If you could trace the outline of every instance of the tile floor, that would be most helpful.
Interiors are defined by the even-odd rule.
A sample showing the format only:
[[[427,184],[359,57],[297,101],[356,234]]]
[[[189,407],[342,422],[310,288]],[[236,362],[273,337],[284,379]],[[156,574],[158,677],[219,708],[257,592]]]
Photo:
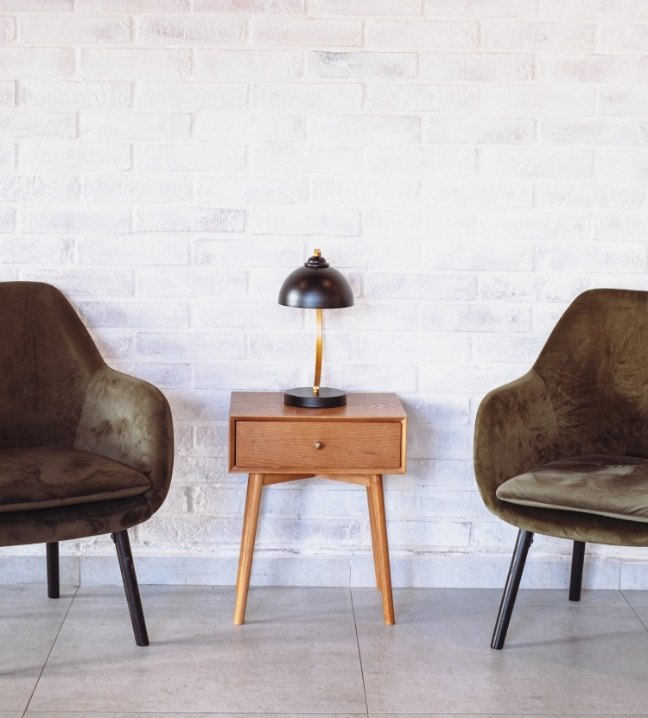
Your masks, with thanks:
[[[266,718],[270,716],[325,718],[481,716],[648,716],[648,592],[586,591],[580,604],[569,603],[564,591],[521,591],[504,652],[488,648],[500,592],[491,590],[407,589],[395,591],[397,626],[384,627],[378,592],[372,589],[257,588],[250,591],[246,626],[232,626],[233,588],[143,586],[142,593],[152,645],[142,649],[134,645],[125,599],[119,587],[68,589],[58,601],[47,600],[44,584],[0,588],[0,718],[168,718],[201,714],[203,718]]]

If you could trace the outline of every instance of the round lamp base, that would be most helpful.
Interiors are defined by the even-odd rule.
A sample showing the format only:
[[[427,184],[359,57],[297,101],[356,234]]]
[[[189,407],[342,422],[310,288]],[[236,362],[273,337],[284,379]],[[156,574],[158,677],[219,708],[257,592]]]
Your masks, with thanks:
[[[330,408],[347,405],[347,396],[345,392],[336,389],[325,387],[320,387],[318,396],[314,394],[312,387],[301,387],[288,390],[284,393],[284,405],[308,408]]]

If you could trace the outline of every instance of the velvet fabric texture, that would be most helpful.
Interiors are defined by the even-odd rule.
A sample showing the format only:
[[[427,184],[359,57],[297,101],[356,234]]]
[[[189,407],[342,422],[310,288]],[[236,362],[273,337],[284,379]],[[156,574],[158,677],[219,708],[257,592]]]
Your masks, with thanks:
[[[169,403],[153,385],[108,368],[72,306],[58,290],[48,284],[28,282],[0,282],[0,494],[0,546],[57,541],[125,530],[149,518],[161,505],[168,493],[173,463],[173,432]]]
[[[586,455],[552,462],[512,478],[500,485],[495,495],[503,501],[521,505],[580,512],[648,523],[648,459],[625,456],[590,456]]]
[[[637,459],[648,458],[648,292],[607,289],[587,291],[577,297],[560,319],[531,370],[521,378],[489,393],[480,404],[475,426],[474,463],[477,482],[485,504],[496,515],[520,529],[583,542],[638,546],[648,546],[648,523],[573,510],[575,496],[570,496],[570,505],[557,509],[513,504],[498,497],[498,488],[512,478],[537,470],[551,462],[575,459],[582,462],[584,457],[609,457],[611,465],[639,466]],[[629,515],[638,508],[628,504],[632,499],[626,495],[624,514]],[[552,486],[550,505],[561,489]],[[609,491],[621,490],[620,486],[608,481]],[[585,497],[591,488],[577,490]],[[569,487],[573,495],[576,484],[572,482]],[[566,467],[561,469],[564,480]]]

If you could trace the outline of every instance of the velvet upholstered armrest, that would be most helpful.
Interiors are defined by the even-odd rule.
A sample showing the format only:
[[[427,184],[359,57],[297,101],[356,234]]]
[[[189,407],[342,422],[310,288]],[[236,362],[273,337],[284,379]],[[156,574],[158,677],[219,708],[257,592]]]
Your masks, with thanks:
[[[496,513],[499,502],[495,493],[500,484],[518,474],[558,457],[559,447],[556,416],[544,381],[538,373],[532,370],[517,380],[491,391],[482,401],[477,414],[474,439],[474,466],[478,485],[484,501],[488,508]]]
[[[147,496],[154,512],[161,505],[168,491],[173,465],[173,430],[171,414],[167,400],[159,390],[147,382],[124,374],[105,366],[94,373],[88,386],[73,448],[98,454],[125,464],[145,474],[151,479],[152,487]]]

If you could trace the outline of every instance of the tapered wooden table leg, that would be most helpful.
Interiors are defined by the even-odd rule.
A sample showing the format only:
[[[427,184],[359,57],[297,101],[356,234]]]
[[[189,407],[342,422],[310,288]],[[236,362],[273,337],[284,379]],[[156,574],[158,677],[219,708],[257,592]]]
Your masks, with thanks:
[[[380,563],[378,559],[378,549],[376,537],[376,526],[374,506],[373,504],[371,490],[369,486],[367,486],[368,511],[369,515],[370,526],[372,546],[372,552],[374,564],[376,583],[377,588],[382,591],[382,581],[380,567]]]
[[[250,474],[248,480],[240,553],[237,578],[235,612],[234,617],[234,625],[240,625],[244,623],[247,600],[258,520],[263,484],[263,474]]]
[[[373,507],[378,560],[380,572],[384,618],[385,624],[390,625],[395,623],[391,581],[391,576],[385,511],[383,491],[382,475],[371,475],[369,491]]]

